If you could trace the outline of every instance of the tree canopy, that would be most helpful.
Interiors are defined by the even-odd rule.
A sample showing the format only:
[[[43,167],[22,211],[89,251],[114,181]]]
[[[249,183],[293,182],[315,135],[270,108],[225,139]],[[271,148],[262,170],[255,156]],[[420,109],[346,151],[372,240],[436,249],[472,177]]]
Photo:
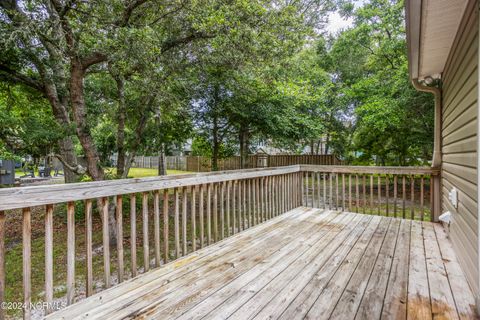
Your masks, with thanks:
[[[261,145],[267,144],[284,152],[297,153],[326,151],[354,164],[409,165],[429,162],[432,152],[433,130],[433,98],[427,94],[416,92],[409,82],[406,53],[403,0],[371,0],[360,3],[343,0],[286,1],[268,0],[223,1],[215,0],[109,0],[105,1],[7,0],[0,3],[0,158],[54,154],[62,161],[66,170],[66,182],[74,182],[84,173],[94,180],[103,180],[113,154],[117,154],[116,177],[127,177],[134,155],[166,155],[192,139],[195,154],[212,156],[214,169],[219,158],[239,154],[244,166],[248,155]],[[334,34],[328,33],[325,28],[332,10],[353,21],[351,26]]]

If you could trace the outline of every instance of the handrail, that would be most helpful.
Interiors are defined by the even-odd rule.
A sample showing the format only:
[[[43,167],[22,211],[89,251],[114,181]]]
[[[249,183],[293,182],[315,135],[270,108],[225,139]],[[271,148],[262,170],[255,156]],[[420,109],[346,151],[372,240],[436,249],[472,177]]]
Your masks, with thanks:
[[[269,168],[267,169],[250,169],[200,173],[184,174],[156,177],[100,181],[94,182],[74,183],[66,185],[63,184],[0,189],[0,210],[7,210],[51,204],[55,204],[60,203],[126,194],[135,193],[179,187],[184,187],[203,184],[253,178],[258,178],[276,175],[299,172],[300,169],[298,165],[293,166]]]
[[[439,168],[427,167],[408,167],[386,166],[379,167],[373,166],[335,166],[313,165],[300,165],[300,171],[319,172],[344,173],[367,174],[404,174],[408,175],[410,174],[419,175],[424,174],[437,175],[441,172]]]

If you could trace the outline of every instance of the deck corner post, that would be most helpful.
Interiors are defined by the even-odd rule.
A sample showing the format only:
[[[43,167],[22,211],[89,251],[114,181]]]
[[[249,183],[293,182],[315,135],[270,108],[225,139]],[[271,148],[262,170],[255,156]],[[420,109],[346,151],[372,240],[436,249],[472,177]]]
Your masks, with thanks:
[[[433,191],[433,208],[432,217],[431,215],[432,222],[437,222],[439,221],[439,217],[441,213],[442,207],[441,200],[442,202],[441,191],[441,178],[440,174],[433,176],[433,186],[431,186],[431,187]]]

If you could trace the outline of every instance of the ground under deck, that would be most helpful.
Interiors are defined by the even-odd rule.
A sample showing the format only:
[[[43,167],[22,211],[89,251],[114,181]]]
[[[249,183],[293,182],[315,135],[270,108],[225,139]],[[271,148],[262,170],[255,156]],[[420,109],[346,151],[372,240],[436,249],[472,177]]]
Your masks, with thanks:
[[[403,319],[407,318],[426,319],[442,316],[447,319],[474,318],[474,300],[443,228],[438,224],[350,213],[340,213],[316,209],[298,208],[283,215],[108,290],[102,292],[50,316],[52,318],[98,318],[217,319],[298,319],[302,318],[319,319]]]

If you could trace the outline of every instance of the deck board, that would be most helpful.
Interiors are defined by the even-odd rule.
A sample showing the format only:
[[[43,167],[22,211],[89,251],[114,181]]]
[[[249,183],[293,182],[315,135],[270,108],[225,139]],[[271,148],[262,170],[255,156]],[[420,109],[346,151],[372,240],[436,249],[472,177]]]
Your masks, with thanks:
[[[49,315],[47,319],[121,319],[125,318],[190,319],[333,319],[407,318],[412,319],[427,319],[435,317],[470,319],[475,318],[474,300],[446,234],[440,225],[429,223],[350,213],[341,213],[316,209],[298,208],[281,216],[228,238],[79,302],[65,309]]]

